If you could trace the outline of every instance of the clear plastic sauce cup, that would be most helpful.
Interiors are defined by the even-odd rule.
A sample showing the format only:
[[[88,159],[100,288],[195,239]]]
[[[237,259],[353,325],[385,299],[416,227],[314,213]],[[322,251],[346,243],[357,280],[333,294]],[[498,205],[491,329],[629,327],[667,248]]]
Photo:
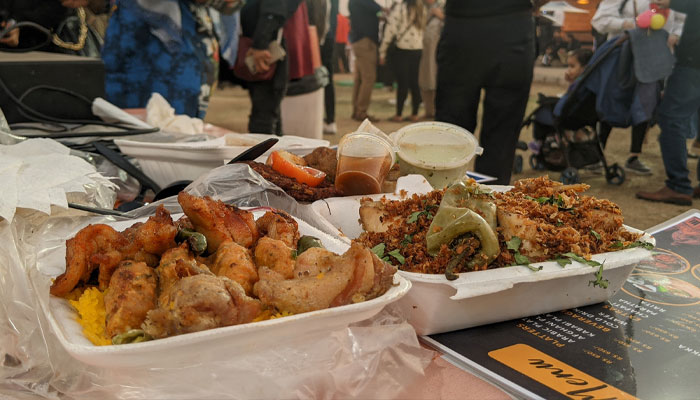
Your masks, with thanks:
[[[343,136],[339,143],[337,152],[338,158],[335,186],[345,195],[361,195],[381,193],[382,185],[389,171],[396,160],[394,150],[389,138],[384,135],[362,132],[354,132]]]

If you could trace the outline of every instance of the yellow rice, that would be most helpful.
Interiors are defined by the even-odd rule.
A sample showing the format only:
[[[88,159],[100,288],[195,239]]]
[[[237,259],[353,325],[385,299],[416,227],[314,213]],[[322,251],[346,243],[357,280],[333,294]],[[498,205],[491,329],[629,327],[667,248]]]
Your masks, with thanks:
[[[91,287],[84,290],[84,291],[77,300],[68,300],[78,313],[77,321],[83,328],[84,335],[95,345],[101,346],[104,345],[111,345],[111,339],[107,337],[105,332],[106,320],[106,311],[104,301],[104,294],[95,287]]]

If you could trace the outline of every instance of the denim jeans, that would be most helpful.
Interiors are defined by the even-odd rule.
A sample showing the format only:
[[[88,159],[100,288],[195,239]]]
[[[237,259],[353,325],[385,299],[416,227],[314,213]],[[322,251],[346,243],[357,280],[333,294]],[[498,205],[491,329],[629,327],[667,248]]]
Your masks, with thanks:
[[[669,79],[659,110],[659,124],[661,128],[659,139],[663,161],[667,176],[666,186],[677,192],[685,194],[692,194],[693,189],[689,176],[689,172],[687,164],[687,153],[686,140],[693,137],[691,122],[694,115],[700,107],[700,69],[677,65]]]

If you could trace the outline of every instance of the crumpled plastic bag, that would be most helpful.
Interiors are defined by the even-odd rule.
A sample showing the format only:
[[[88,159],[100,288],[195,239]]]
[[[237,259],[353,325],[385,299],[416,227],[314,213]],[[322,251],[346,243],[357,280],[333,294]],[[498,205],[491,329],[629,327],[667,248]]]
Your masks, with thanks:
[[[395,306],[390,305],[373,318],[334,331],[322,331],[303,336],[290,334],[286,340],[255,352],[213,354],[211,361],[189,365],[163,365],[156,367],[103,368],[85,364],[73,358],[64,348],[53,331],[43,310],[48,309],[50,278],[37,268],[37,258],[49,256],[64,257],[57,251],[70,234],[86,224],[114,221],[115,217],[54,217],[36,220],[30,215],[18,215],[13,223],[0,222],[0,266],[0,345],[0,392],[18,398],[123,399],[224,399],[269,398],[283,399],[392,398],[422,377],[434,353],[419,346],[415,332]],[[209,195],[237,205],[265,205],[281,208],[293,213],[303,211],[303,207],[255,174],[245,165],[230,165],[216,169],[191,184],[188,190],[196,194]],[[134,210],[130,215],[134,218],[152,214],[159,203],[173,212],[180,211],[175,197]]]
[[[169,132],[189,134],[199,134],[204,132],[204,124],[202,119],[190,117],[186,115],[176,115],[175,110],[162,95],[154,92],[148,102],[146,108],[147,113],[146,120],[147,124],[159,128],[164,131]]]
[[[427,247],[430,254],[436,255],[444,244],[455,248],[455,242],[465,235],[470,233],[478,237],[481,243],[481,252],[484,257],[473,257],[467,264],[467,269],[478,263],[488,265],[500,252],[496,230],[497,224],[496,205],[490,200],[491,190],[470,179],[457,182],[446,189],[437,212],[433,218],[426,237]],[[461,263],[460,254],[456,254],[448,264],[446,275],[447,279],[453,280],[457,277],[452,273],[457,263]]]

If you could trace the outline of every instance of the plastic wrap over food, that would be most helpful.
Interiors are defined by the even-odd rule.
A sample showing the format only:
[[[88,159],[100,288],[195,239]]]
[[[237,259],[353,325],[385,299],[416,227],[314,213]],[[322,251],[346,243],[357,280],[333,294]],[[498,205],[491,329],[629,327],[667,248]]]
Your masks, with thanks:
[[[237,346],[214,353],[206,361],[189,364],[187,351],[183,350],[181,362],[129,367],[98,366],[85,364],[72,357],[62,345],[44,311],[49,307],[50,274],[39,270],[38,258],[66,257],[62,250],[63,242],[81,227],[91,223],[109,223],[114,217],[53,217],[37,221],[18,215],[13,223],[0,222],[0,297],[0,392],[15,398],[127,399],[185,399],[306,398],[322,399],[339,398],[393,398],[420,379],[432,356],[431,352],[420,347],[413,329],[392,304],[370,319],[342,328],[315,331],[304,335],[281,335],[284,339],[270,345],[243,351]],[[244,165],[233,165],[220,168],[194,182],[188,190],[195,194],[212,196],[229,203],[278,207],[294,213],[300,206],[275,187],[259,178]],[[133,211],[134,217],[152,214],[157,203]],[[168,209],[176,213],[180,209],[175,197],[163,200]]]

